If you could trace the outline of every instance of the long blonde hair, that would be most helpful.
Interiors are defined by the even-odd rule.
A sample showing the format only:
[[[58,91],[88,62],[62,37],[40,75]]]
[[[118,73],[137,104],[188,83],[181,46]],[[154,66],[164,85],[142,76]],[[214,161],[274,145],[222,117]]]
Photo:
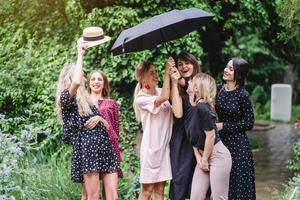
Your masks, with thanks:
[[[72,63],[70,64],[65,64],[63,68],[60,73],[57,86],[56,96],[56,100],[57,118],[60,123],[62,123],[62,117],[61,104],[60,100],[61,94],[64,90],[69,88],[71,86],[72,82],[72,77],[75,66],[76,65]],[[76,96],[76,100],[78,107],[79,114],[82,116],[91,114],[93,113],[90,106],[94,105],[93,104],[89,97],[89,96],[84,86],[84,81],[83,81],[77,91]]]
[[[142,83],[142,79],[146,72],[147,73],[149,71],[151,66],[154,66],[153,63],[152,63],[148,61],[144,61],[139,64],[138,65],[135,71],[135,75],[136,79],[138,82],[136,86],[134,91],[134,95],[133,106],[136,118],[136,119],[139,123],[141,120],[140,111],[137,105],[136,104],[135,99],[140,90],[143,88]]]
[[[203,100],[209,104],[212,111],[215,112],[215,107],[214,107],[216,92],[216,84],[214,78],[213,79],[210,75],[203,73],[199,73],[195,75],[193,79],[194,83],[197,88],[197,91],[195,91],[195,102],[196,104],[199,100]]]

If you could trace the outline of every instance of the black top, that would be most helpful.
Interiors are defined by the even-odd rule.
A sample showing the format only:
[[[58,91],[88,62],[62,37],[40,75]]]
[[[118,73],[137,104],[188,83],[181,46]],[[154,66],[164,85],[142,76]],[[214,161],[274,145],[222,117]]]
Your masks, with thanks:
[[[196,161],[193,150],[192,146],[188,140],[184,126],[185,117],[187,110],[191,106],[189,103],[188,96],[184,95],[182,98],[183,114],[183,118],[175,118],[173,126],[171,139],[170,142],[170,154],[172,173],[173,178],[170,184],[170,193],[169,195],[171,200],[181,200],[185,199],[190,198],[191,189],[191,185],[195,167],[196,165]]]
[[[217,131],[216,122],[216,117],[215,113],[211,111],[209,104],[204,102],[198,102],[196,106],[192,107],[187,111],[185,121],[185,127],[189,141],[193,146],[198,148],[202,150],[204,150],[206,135],[204,131],[210,131],[214,129],[216,137],[215,136],[215,141],[214,145],[220,141],[220,137]]]

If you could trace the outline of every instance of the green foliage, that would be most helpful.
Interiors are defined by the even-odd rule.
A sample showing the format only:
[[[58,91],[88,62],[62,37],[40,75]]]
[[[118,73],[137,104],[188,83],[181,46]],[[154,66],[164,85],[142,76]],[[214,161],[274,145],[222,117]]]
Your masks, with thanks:
[[[266,101],[268,102],[264,104],[254,102],[253,106],[254,108],[254,112],[255,120],[270,120],[270,101]]]
[[[257,85],[252,92],[251,99],[252,97],[252,102],[258,103],[262,103],[267,102],[268,99],[267,98],[268,96],[265,91],[263,87],[259,85]]]
[[[300,116],[300,105],[296,105],[292,107],[292,112],[291,121],[292,123],[295,122],[297,117]]]
[[[35,156],[31,154],[27,156],[26,162],[23,162],[19,169],[23,171],[23,176],[19,177],[14,177],[19,184],[23,186],[24,195],[26,199],[72,199],[81,199],[81,184],[75,184],[70,180],[70,176],[71,148],[63,148],[63,153],[58,156],[54,156],[50,157],[48,161],[44,159],[48,159],[47,155],[43,155]]]
[[[272,53],[271,49],[269,49],[268,45],[265,41],[261,40],[259,32],[258,32],[247,35],[240,36],[236,43],[229,39],[226,43],[227,48],[223,48],[223,53],[229,55],[236,57],[240,57],[246,59],[251,65],[251,69],[248,76],[247,85],[250,91],[254,92],[256,87],[264,87],[260,89],[267,91],[270,95],[270,86],[273,81],[272,77],[277,76],[282,76],[285,70],[283,62],[277,57]],[[271,97],[269,95],[264,97],[264,99]],[[266,101],[261,102],[265,103]]]
[[[298,60],[300,59],[300,37],[299,39],[300,31],[300,1],[298,0],[278,0],[277,2],[278,6],[277,7],[277,11],[281,19],[281,23],[280,24],[283,28],[280,33],[279,35],[279,39],[290,45],[290,54]]]
[[[296,200],[300,199],[300,190],[299,192],[300,179],[299,174],[297,177],[297,175],[291,179],[288,184],[284,184],[285,188],[284,187],[284,191],[277,191],[279,190],[273,191],[273,195],[271,196],[275,197],[271,199],[278,200]]]
[[[163,69],[167,58],[170,54],[177,54],[183,51],[190,52],[203,61],[203,71],[214,71],[207,59],[206,47],[203,35],[208,29],[204,28],[196,32],[191,33],[182,38],[157,47],[153,50],[117,56],[112,56],[110,49],[114,41],[123,29],[129,28],[156,14],[160,14],[171,9],[185,9],[191,7],[202,8],[215,14],[214,22],[217,27],[217,36],[220,42],[215,48],[218,56],[212,60],[219,60],[220,65],[216,69],[216,74],[221,72],[227,58],[242,56],[251,62],[253,66],[249,78],[249,87],[252,92],[256,119],[270,119],[270,104],[267,100],[269,91],[268,87],[273,81],[272,77],[283,73],[283,62],[273,50],[269,42],[264,40],[264,34],[273,26],[270,13],[275,7],[274,1],[242,0],[214,1],[206,0],[202,1],[196,0],[179,1],[173,0],[162,1],[154,0],[118,0],[90,1],[68,0],[7,0],[0,3],[0,131],[15,138],[9,145],[19,144],[24,134],[29,132],[34,134],[34,140],[28,142],[31,148],[26,154],[22,164],[15,165],[14,172],[18,172],[10,177],[17,189],[6,193],[19,198],[26,194],[26,199],[80,199],[80,185],[70,182],[70,148],[61,145],[60,141],[61,131],[61,126],[56,123],[55,100],[56,83],[61,67],[67,62],[74,62],[76,54],[75,45],[84,28],[88,26],[101,26],[106,34],[112,37],[111,42],[88,50],[85,56],[84,67],[85,74],[94,69],[101,69],[106,72],[113,90],[112,95],[119,103],[121,110],[121,118],[120,143],[122,151],[122,166],[125,176],[120,182],[119,199],[136,199],[140,188],[138,176],[139,170],[139,158],[134,150],[136,134],[142,127],[135,120],[132,106],[132,97],[133,89],[136,83],[134,75],[135,66],[143,60],[152,60],[160,73]],[[279,1],[278,13],[289,13],[289,16],[279,15],[283,18],[282,25],[285,29],[280,37],[287,42],[298,42],[298,8],[294,0],[289,6],[283,1]],[[296,50],[300,46],[295,44],[293,54],[298,55]],[[286,12],[291,5],[295,12]],[[9,144],[1,145],[4,149]],[[281,51],[289,52],[289,48]],[[13,155],[8,152],[2,154]],[[298,156],[294,163],[298,163]],[[288,30],[289,26],[294,29]]]
[[[293,178],[289,184],[293,189],[291,193],[290,194],[290,198],[288,199],[292,200],[296,200],[300,199],[300,187],[299,189],[300,182],[300,176],[298,175],[299,176],[293,177]]]
[[[229,0],[224,2],[223,7],[226,8],[226,7],[233,10],[235,12],[227,12],[228,16],[226,16],[228,19],[225,24],[224,27],[227,29],[231,29],[237,31],[239,30],[239,28],[250,26],[258,26],[262,28],[266,29],[270,24],[268,17],[268,14],[262,2],[258,0]]]
[[[289,162],[288,168],[294,171],[298,171],[299,173],[300,169],[300,139],[293,148],[293,151],[294,155],[293,160]]]

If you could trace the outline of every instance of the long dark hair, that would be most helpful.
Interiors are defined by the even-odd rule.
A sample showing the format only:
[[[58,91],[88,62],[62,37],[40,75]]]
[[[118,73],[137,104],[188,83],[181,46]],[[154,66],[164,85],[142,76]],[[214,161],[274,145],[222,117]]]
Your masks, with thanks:
[[[189,63],[193,65],[193,72],[190,78],[191,79],[197,74],[201,72],[201,67],[197,59],[192,54],[185,52],[181,52],[177,57],[176,62],[176,66],[178,69],[178,61],[181,60]],[[186,85],[185,86],[181,86],[180,84],[179,90],[180,96],[182,96],[188,94],[186,93],[187,85],[187,81],[189,80],[184,80],[186,81]]]
[[[245,59],[241,58],[231,58],[234,71],[234,80],[236,81],[236,85],[243,87],[245,85],[245,81],[248,75],[249,69],[250,69],[250,65]]]

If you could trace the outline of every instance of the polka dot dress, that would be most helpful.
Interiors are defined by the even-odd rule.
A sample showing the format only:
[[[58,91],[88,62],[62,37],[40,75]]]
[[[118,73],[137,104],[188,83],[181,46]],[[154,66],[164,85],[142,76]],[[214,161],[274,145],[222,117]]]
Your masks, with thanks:
[[[108,136],[107,132],[105,128],[102,124],[98,124],[94,129],[88,129],[84,127],[84,123],[91,117],[95,115],[100,115],[96,107],[91,107],[94,115],[86,116],[80,116],[79,114],[75,96],[70,98],[68,90],[64,90],[61,94],[60,100],[61,102],[63,123],[63,136],[62,140],[66,143],[72,144],[73,150],[72,155],[71,178],[74,182],[83,182],[83,174],[92,172],[97,173],[110,173],[117,172],[120,168],[116,155],[113,150],[112,145]]]
[[[223,122],[223,129],[220,133],[221,139],[224,144],[230,151],[232,158],[232,168],[230,177],[229,200],[256,200],[255,187],[255,179],[253,157],[249,141],[245,131],[252,129],[254,122],[254,116],[251,102],[249,94],[243,87],[238,88],[232,91],[226,91],[223,85],[219,85],[216,100],[216,110],[220,122]]]

